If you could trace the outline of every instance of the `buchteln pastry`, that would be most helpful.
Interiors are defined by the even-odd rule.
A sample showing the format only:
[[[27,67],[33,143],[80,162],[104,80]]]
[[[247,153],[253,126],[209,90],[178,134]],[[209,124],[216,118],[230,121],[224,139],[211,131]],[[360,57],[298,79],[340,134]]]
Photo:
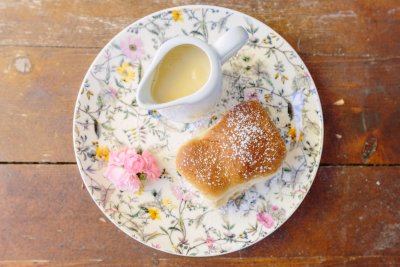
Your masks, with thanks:
[[[239,104],[225,114],[218,123],[211,128],[201,137],[195,138],[186,143],[179,149],[176,160],[176,166],[179,173],[202,194],[205,199],[214,207],[219,207],[226,204],[228,200],[235,197],[255,184],[269,179],[281,166],[286,154],[285,144],[278,130],[262,106],[258,101],[250,101]]]

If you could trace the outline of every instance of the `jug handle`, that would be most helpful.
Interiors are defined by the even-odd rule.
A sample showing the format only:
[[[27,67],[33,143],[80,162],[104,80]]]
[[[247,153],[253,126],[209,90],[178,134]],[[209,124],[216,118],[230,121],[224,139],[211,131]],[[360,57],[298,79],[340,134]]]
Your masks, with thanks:
[[[220,57],[221,65],[224,63],[240,49],[247,41],[249,37],[247,32],[242,26],[237,26],[229,30],[216,41],[211,45]]]

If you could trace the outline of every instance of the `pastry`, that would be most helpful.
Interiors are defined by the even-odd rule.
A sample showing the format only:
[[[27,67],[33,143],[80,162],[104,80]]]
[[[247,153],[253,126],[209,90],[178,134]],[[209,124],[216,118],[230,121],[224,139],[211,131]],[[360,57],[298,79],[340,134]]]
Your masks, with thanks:
[[[227,203],[229,199],[233,198],[257,183],[268,180],[281,166],[286,154],[286,146],[278,130],[262,106],[258,101],[248,101],[239,104],[225,114],[218,123],[205,132],[203,136],[192,139],[179,149],[176,160],[176,166],[178,171],[189,183],[195,187],[212,206],[219,207]]]

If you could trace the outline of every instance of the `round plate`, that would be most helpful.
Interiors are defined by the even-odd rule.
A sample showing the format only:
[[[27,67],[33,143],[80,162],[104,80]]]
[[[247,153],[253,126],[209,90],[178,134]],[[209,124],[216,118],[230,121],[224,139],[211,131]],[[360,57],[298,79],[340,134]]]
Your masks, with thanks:
[[[295,211],[306,195],[313,181],[320,161],[323,139],[323,122],[321,106],[315,85],[305,65],[293,48],[277,33],[261,22],[240,12],[220,7],[199,5],[177,7],[156,12],[130,25],[109,42],[96,58],[86,74],[76,103],[74,122],[74,145],[77,162],[84,182],[91,196],[105,215],[120,229],[133,238],[156,249],[170,253],[188,256],[205,256],[218,255],[239,250],[260,241],[282,225]],[[222,113],[240,102],[250,99],[257,99],[265,106],[285,141],[288,152],[282,168],[267,182],[256,185],[223,208],[213,209],[207,206],[198,192],[186,184],[175,170],[175,156],[180,145],[218,121]],[[242,26],[249,32],[250,40],[236,55],[223,65],[223,96],[213,114],[203,120],[189,124],[174,123],[163,118],[155,111],[148,111],[138,108],[135,99],[136,88],[154,53],[164,41],[179,35],[195,36],[210,44],[230,28],[238,25]],[[153,183],[145,181],[144,191],[139,192],[122,192],[116,189],[103,175],[107,163],[105,158],[95,154],[98,148],[111,151],[125,146],[140,147],[153,153],[156,157],[163,172],[161,180]]]

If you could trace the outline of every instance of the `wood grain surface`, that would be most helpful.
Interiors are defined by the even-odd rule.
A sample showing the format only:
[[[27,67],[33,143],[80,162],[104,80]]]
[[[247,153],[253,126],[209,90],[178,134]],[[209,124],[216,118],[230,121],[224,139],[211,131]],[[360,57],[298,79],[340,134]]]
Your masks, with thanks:
[[[84,74],[99,50],[87,48],[54,48],[20,47],[16,48],[0,47],[0,69],[7,70],[0,73],[0,78],[2,82],[0,104],[5,109],[0,114],[0,148],[0,161],[54,162],[74,162],[72,139],[72,116],[74,106]],[[323,56],[303,56],[304,61],[311,71],[320,95],[325,122],[325,140],[322,160],[322,164],[359,164],[363,163],[386,164],[400,164],[400,148],[398,134],[393,127],[399,125],[400,111],[400,75],[392,75],[400,72],[400,58],[380,61],[343,57],[335,58]],[[378,143],[376,151],[367,158],[363,156],[364,146],[372,137]],[[15,65],[15,58],[28,60],[32,66],[29,71],[21,73]],[[342,107],[332,104],[341,98],[346,102]],[[53,112],[42,112],[50,109]]]
[[[342,264],[347,263],[388,263],[400,260],[400,214],[398,210],[400,203],[400,185],[397,181],[400,167],[321,167],[309,194],[299,208],[289,220],[269,237],[246,249],[219,257],[202,259],[189,259],[160,252],[139,243],[116,228],[98,209],[84,188],[77,168],[73,165],[24,165],[0,165],[0,195],[3,203],[0,215],[0,230],[2,238],[0,245],[0,265],[11,259],[17,259],[21,263],[31,263],[35,260],[53,263],[64,262],[74,258],[76,266],[90,264],[96,265],[112,263],[126,265],[135,263],[141,266],[165,266],[170,263],[174,266],[213,266],[218,263],[224,263],[228,266],[247,265],[252,262],[257,266],[268,264],[285,264],[298,263],[309,264],[324,263],[328,265],[334,263]]]
[[[347,56],[356,56],[370,58],[385,58],[398,57],[398,45],[400,41],[400,35],[396,34],[400,20],[400,13],[398,0],[375,1],[371,0],[338,0],[334,1],[300,0],[241,1],[231,0],[215,0],[213,1],[201,1],[202,4],[216,5],[234,9],[254,17],[265,23],[282,35],[298,52],[314,55]],[[13,46],[102,47],[117,33],[130,24],[144,16],[165,8],[182,5],[199,4],[200,2],[192,0],[142,1],[110,0],[104,1],[100,4],[96,1],[54,1],[26,0],[22,1],[2,0],[0,22],[2,29],[0,44]]]
[[[0,266],[265,266],[313,266],[317,265],[342,266],[400,266],[400,142],[398,136],[400,129],[400,6],[399,0],[293,0],[245,1],[223,0],[201,2],[234,9],[252,16],[265,23],[282,35],[300,55],[311,72],[321,99],[325,123],[324,149],[320,168],[314,183],[304,202],[289,220],[268,238],[246,249],[218,257],[197,259],[180,257],[156,251],[137,242],[118,230],[98,209],[83,186],[74,158],[72,139],[72,122],[74,106],[81,82],[89,66],[99,51],[114,35],[139,18],[164,8],[199,3],[195,1],[171,0],[164,1],[112,0],[105,1],[31,0],[0,0],[0,200]],[[343,100],[344,105],[334,105],[338,100]]]

